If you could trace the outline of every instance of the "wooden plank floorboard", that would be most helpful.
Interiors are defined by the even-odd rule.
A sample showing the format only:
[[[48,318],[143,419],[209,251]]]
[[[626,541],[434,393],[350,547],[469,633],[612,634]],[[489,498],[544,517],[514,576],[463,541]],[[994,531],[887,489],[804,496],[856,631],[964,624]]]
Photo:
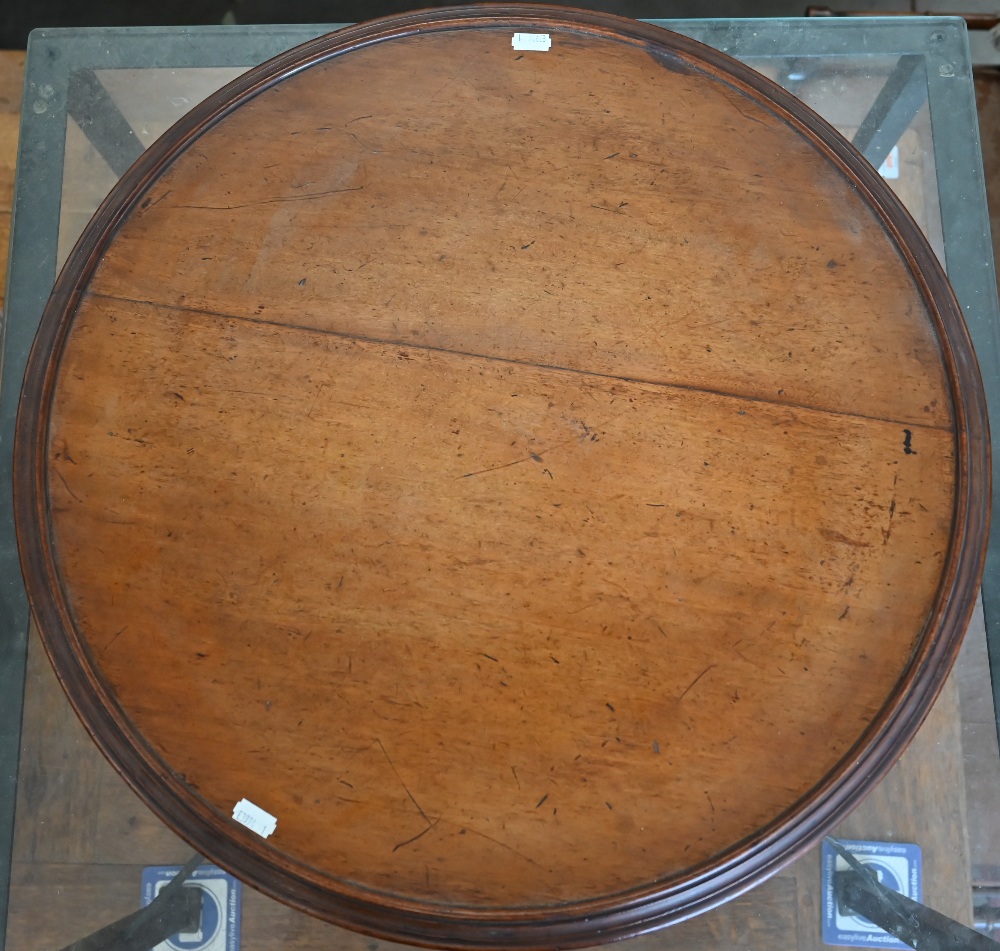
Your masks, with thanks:
[[[2,308],[5,294],[9,239],[21,104],[25,55],[25,51],[0,51],[0,306]]]

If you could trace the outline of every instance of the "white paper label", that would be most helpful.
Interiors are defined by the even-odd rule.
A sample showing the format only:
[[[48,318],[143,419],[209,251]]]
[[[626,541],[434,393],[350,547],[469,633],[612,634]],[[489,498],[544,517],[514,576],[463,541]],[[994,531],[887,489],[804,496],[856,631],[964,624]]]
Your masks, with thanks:
[[[512,40],[512,46],[514,50],[527,50],[548,51],[551,47],[551,38],[549,34],[522,33],[514,33]]]
[[[233,809],[233,818],[252,831],[265,838],[274,832],[277,822],[276,818],[246,799],[241,799]]]

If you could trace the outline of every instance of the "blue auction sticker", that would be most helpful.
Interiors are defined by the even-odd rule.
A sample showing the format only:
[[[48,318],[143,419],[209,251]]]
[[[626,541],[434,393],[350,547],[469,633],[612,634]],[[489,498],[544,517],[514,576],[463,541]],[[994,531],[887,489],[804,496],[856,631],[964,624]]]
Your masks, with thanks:
[[[155,947],[152,951],[239,951],[242,887],[240,882],[214,865],[205,865],[196,869],[184,883],[185,888],[199,888],[203,893],[201,921],[193,931],[175,934]],[[181,866],[155,866],[144,868],[142,876],[142,907],[149,905],[166,885],[181,871]]]
[[[822,916],[822,938],[825,944],[837,946],[899,949],[903,951],[913,951],[909,947],[860,914],[839,906],[834,889],[834,873],[849,870],[848,862],[824,841],[821,852],[823,909]],[[893,890],[916,901],[922,901],[922,855],[920,847],[914,844],[847,840],[837,840],[863,865],[873,872],[881,883]]]

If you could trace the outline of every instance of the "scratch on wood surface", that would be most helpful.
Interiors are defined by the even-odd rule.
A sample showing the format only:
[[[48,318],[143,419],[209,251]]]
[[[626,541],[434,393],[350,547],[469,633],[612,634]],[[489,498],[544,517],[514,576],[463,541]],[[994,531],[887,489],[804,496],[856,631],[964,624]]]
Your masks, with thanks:
[[[272,203],[278,203],[310,200],[348,192],[361,191],[364,187],[363,185],[353,187],[328,190],[293,196],[281,196],[242,203],[227,205],[175,205],[176,209],[203,210],[233,210],[257,206]]]
[[[124,633],[127,629],[127,625],[116,632],[111,639],[105,646],[101,651],[102,655],[109,649],[122,633]]]
[[[83,501],[71,488],[63,475],[58,469],[54,469],[55,472],[72,498],[79,502]]]
[[[849,538],[840,532],[835,530],[824,528],[820,530],[821,535],[826,539],[833,542],[844,544],[857,548],[867,548],[872,547],[870,543]]]
[[[416,808],[430,829],[438,820],[432,823],[423,809],[413,795],[399,773],[384,746],[380,738],[375,738],[390,767],[409,798]]]
[[[140,211],[145,210],[150,207],[154,206],[163,200],[173,191],[170,188],[154,201],[151,197],[147,197],[140,205]]]
[[[398,843],[393,847],[392,852],[396,852],[397,850],[418,840],[434,828],[440,820],[439,818],[430,823],[428,826],[415,835],[410,838]]]
[[[543,868],[540,864],[529,856],[509,845],[487,834],[467,826],[461,826],[461,834],[468,832],[485,839],[517,856],[532,865],[538,868]]]
[[[892,533],[893,525],[892,523],[896,509],[896,500],[894,495],[890,502],[889,511],[889,516],[887,525],[883,532],[883,546],[887,545]]]
[[[467,478],[496,471],[518,465],[530,461],[541,461],[541,456],[532,453],[527,457],[510,462],[466,473],[458,478]]]
[[[736,102],[728,98],[724,97],[726,102],[730,105],[744,118],[762,125],[768,125],[765,121],[759,118],[749,114],[739,107]]]
[[[691,682],[678,698],[678,700],[682,700],[693,687],[712,669],[718,665],[715,664],[710,664]]]

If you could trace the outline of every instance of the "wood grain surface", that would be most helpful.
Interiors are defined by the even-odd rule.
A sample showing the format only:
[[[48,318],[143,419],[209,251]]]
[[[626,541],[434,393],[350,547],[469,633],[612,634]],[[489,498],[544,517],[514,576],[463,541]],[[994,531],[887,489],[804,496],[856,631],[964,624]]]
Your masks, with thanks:
[[[342,923],[409,940],[468,945],[587,943],[692,913],[776,867],[842,814],[886,768],[929,708],[971,609],[984,541],[986,445],[981,391],[959,311],[921,236],[874,174],[831,131],[762,79],[695,44],[607,17],[532,13],[556,37],[549,54],[512,51],[509,28],[480,13],[366,46],[346,35],[305,71],[278,63],[253,96],[210,123],[195,116],[130,172],[63,272],[34,352],[18,426],[19,527],[31,601],[59,675],[98,742],[160,814],[210,855],[285,900]],[[244,796],[279,818],[266,843],[228,818]]]

